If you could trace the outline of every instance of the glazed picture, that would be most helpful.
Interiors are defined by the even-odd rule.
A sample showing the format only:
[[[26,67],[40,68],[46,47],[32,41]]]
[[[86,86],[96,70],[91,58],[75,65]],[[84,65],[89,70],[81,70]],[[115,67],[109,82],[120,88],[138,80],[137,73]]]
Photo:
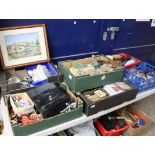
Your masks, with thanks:
[[[13,68],[27,66],[27,65],[36,64],[49,61],[50,59],[47,40],[45,24],[36,24],[38,25],[19,26],[3,28],[0,28],[0,57],[2,64],[3,69]]]
[[[36,31],[35,33],[30,33],[14,35],[9,35],[4,37],[5,39],[5,43],[7,48],[8,56],[9,60],[23,58],[27,57],[36,56],[41,54],[40,47],[39,35]]]

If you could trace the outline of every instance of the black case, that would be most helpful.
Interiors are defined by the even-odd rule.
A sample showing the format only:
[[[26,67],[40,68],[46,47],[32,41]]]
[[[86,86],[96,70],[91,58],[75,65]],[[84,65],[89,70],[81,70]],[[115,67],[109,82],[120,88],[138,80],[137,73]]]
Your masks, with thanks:
[[[46,83],[46,84],[39,86],[35,88],[30,89],[32,90],[27,91],[28,94],[31,98],[35,105],[37,111],[41,113],[42,113],[43,117],[46,118],[51,117],[58,114],[67,106],[66,103],[70,101],[70,99],[69,97],[63,89],[59,87],[56,87],[56,85],[52,83]]]
[[[118,95],[110,96],[102,100],[94,102],[89,100],[86,96],[81,93],[77,95],[83,100],[84,104],[84,113],[88,116],[98,113],[98,112],[112,108],[121,104],[124,102],[132,100],[135,98],[136,98],[137,92],[138,94],[138,89],[131,85],[129,85],[133,88],[130,90],[128,90],[122,93],[116,94]]]

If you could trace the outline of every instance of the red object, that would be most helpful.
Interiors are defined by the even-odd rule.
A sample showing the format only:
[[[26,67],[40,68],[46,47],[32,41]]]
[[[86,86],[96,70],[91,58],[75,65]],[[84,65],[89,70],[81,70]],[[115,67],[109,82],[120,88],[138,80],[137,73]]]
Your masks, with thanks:
[[[101,136],[120,136],[123,132],[123,131],[127,130],[130,126],[127,122],[126,125],[124,128],[119,128],[119,127],[117,124],[114,130],[107,131],[98,120],[95,122],[95,125],[99,132]]]
[[[31,120],[27,117],[29,116],[22,116],[22,125],[27,125],[32,124],[38,121],[35,120]]]
[[[126,69],[133,68],[134,68],[139,64],[141,63],[141,60],[138,59],[125,53],[119,53],[119,55],[125,58],[133,58],[135,61],[135,63],[125,66]]]

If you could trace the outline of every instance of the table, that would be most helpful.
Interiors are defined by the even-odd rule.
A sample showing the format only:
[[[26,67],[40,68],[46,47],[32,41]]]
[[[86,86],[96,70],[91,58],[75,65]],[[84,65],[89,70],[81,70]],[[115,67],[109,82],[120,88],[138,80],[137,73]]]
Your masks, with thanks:
[[[109,113],[122,108],[131,104],[144,98],[149,96],[153,94],[155,94],[155,88],[150,90],[137,94],[136,98],[130,101],[122,103],[122,104],[107,110],[101,111],[96,114],[87,117],[84,113],[80,118],[78,118],[64,123],[47,129],[42,131],[31,134],[30,136],[43,136],[50,135],[55,133],[72,127],[86,122],[94,119]],[[4,132],[3,136],[7,135],[8,136],[13,136],[13,133],[10,122],[7,109],[5,105],[3,97],[2,96],[1,101],[2,115],[4,123]]]

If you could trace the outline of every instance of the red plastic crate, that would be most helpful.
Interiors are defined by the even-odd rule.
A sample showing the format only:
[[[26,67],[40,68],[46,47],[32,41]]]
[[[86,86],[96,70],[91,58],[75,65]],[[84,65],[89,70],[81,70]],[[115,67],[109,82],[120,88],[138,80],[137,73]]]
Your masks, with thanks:
[[[119,127],[117,124],[115,130],[113,130],[107,131],[98,120],[95,122],[95,125],[97,129],[101,136],[120,136],[123,132],[123,131],[127,130],[130,126],[127,122],[126,125],[124,128],[119,128]]]
[[[133,68],[135,68],[137,65],[141,63],[141,60],[138,59],[125,53],[119,53],[119,55],[124,57],[127,58],[134,58],[136,60],[135,63],[125,66],[126,69]]]

